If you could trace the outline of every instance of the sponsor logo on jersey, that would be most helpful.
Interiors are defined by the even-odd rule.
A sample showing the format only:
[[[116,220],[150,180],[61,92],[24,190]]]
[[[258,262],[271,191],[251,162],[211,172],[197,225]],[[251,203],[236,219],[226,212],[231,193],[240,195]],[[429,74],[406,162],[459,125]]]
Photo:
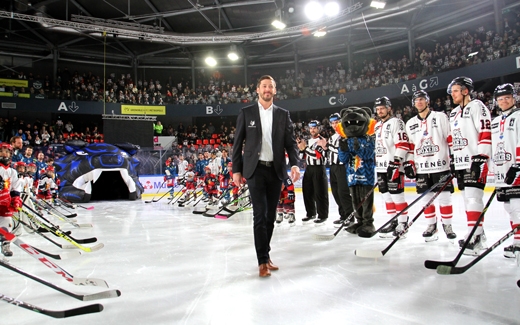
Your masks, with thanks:
[[[493,129],[498,128],[499,124],[500,123],[494,123],[492,124],[491,125],[491,129]]]
[[[515,122],[515,118],[511,118],[510,123],[509,121],[509,126],[512,127],[514,126]]]
[[[457,151],[460,150],[464,149],[468,144],[468,140],[462,136],[461,131],[460,129],[454,129],[453,132],[452,141],[452,145],[453,143],[452,149]]]
[[[417,128],[419,126],[417,123],[410,126],[410,131],[411,131]]]
[[[375,154],[379,156],[385,155],[387,153],[387,149],[384,147],[383,142],[382,140],[378,140],[376,146],[375,150]]]
[[[416,149],[416,153],[421,156],[428,157],[433,156],[440,151],[439,146],[434,144],[431,136],[427,138],[425,138],[421,139],[421,141],[420,146]]]
[[[432,118],[432,127],[437,127],[436,118]]]
[[[503,142],[499,142],[496,147],[496,151],[493,156],[493,160],[497,166],[501,166],[505,164],[510,161],[511,161],[512,157],[512,154],[506,151]]]

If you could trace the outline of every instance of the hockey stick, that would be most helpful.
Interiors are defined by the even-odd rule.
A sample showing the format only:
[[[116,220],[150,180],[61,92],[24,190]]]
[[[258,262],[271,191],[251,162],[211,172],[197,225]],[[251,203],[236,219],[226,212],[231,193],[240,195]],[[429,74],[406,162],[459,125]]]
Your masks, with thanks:
[[[510,237],[514,235],[516,231],[520,230],[520,225],[518,225],[510,231],[482,253],[479,255],[469,263],[461,267],[444,265],[439,265],[437,268],[437,273],[442,275],[455,274],[461,274],[465,272],[494,250],[494,249],[500,245]]]
[[[38,220],[33,216],[32,215],[25,212],[33,222],[52,233],[58,237],[62,238],[70,243],[75,246],[86,252],[93,252],[99,250],[104,247],[104,243],[100,243],[96,245],[91,247],[87,247],[82,245],[79,243],[73,238],[67,235],[59,229],[53,228],[50,227]]]
[[[109,290],[102,292],[91,294],[77,294],[64,289],[53,284],[41,278],[27,272],[10,264],[0,260],[0,265],[15,272],[20,274],[44,285],[67,295],[79,300],[84,301],[88,301],[102,299],[112,298],[119,297],[122,293],[118,290]]]
[[[164,196],[165,195],[161,196],[161,198],[157,200],[155,200],[155,198],[156,196],[162,188],[162,187],[166,182],[168,180],[164,180],[159,187],[157,191],[154,195],[153,199],[148,201],[144,201],[144,203],[149,203],[156,202],[163,198]],[[165,192],[168,193],[169,193],[169,191]]]
[[[397,218],[404,213],[408,211],[411,207],[422,199],[429,193],[434,189],[443,184],[443,177],[440,181],[429,188],[413,201],[406,207],[404,209],[400,211],[392,217],[385,223],[380,227],[374,231],[374,233],[369,236],[363,237],[366,238],[370,238],[374,236],[378,233],[383,229],[385,228]],[[445,177],[448,176],[447,174]]]
[[[174,189],[174,194],[169,200],[167,203],[168,204],[172,204],[176,203],[179,198],[183,196],[182,190],[184,190],[185,186],[186,185],[182,185],[182,186],[179,191],[178,190],[176,194]]]
[[[354,211],[348,216],[346,220],[344,220],[339,228],[331,235],[326,235],[314,234],[314,238],[315,240],[324,241],[329,241],[334,239],[337,235],[344,227],[345,225],[349,223],[351,219],[355,217],[357,214],[357,210],[361,208],[361,207],[364,203],[370,196],[378,185],[378,183],[376,183],[369,191],[356,207]]]
[[[72,220],[70,220],[52,212],[51,209],[52,208],[54,210],[59,213],[62,213],[58,211],[58,210],[51,207],[51,208],[46,208],[41,206],[38,202],[35,202],[37,205],[45,209],[48,213],[49,214],[59,220],[69,224],[77,228],[92,228],[92,224],[79,224]]]
[[[42,255],[33,247],[25,243],[18,238],[12,234],[0,228],[0,234],[30,255],[34,258],[42,263],[51,269],[57,274],[62,277],[66,280],[76,285],[81,285],[83,286],[88,285],[95,286],[108,287],[108,284],[104,280],[98,279],[78,278],[74,278],[74,276],[56,264],[46,258]]]
[[[455,175],[451,174],[443,177],[440,182],[445,182],[442,186],[423,207],[410,222],[407,223],[405,227],[392,241],[386,248],[381,251],[373,250],[355,250],[354,254],[359,257],[376,258],[383,257],[393,246],[407,231],[420,216],[424,211],[428,207],[432,204],[437,197],[446,187],[450,183],[454,176]]]
[[[50,203],[43,199],[34,199],[33,201],[39,206],[49,212],[51,211],[49,210],[53,210],[60,214],[65,218],[73,218],[77,217],[77,214],[75,213],[69,214],[67,215],[58,210],[56,210],[58,209],[50,204]]]
[[[62,249],[75,249],[76,247],[72,245],[63,245],[59,243],[56,242],[43,234],[39,229],[43,229],[45,231],[43,232],[48,232],[48,230],[41,228],[37,229],[34,232]],[[13,219],[17,220],[19,222],[23,225],[27,227],[32,228],[32,227],[14,215],[13,214]]]
[[[94,206],[86,207],[79,204],[74,203],[61,197],[59,197],[57,198],[63,202],[70,204],[72,207],[73,209],[75,205],[76,206],[77,206],[87,210],[91,210],[94,209]]]
[[[465,239],[464,243],[456,257],[451,261],[440,261],[426,260],[424,263],[425,267],[429,269],[436,269],[440,266],[443,265],[452,267],[456,266],[456,265],[462,256],[470,241]],[[479,225],[483,219],[485,214],[493,200],[496,194],[496,187],[487,202],[486,205],[482,211],[474,226],[468,235],[468,239],[473,237]]]
[[[245,198],[246,197],[242,197],[242,193],[243,195],[247,189],[247,184],[240,188],[240,189],[236,195],[238,196],[236,197],[238,198],[234,199],[221,207],[218,211],[213,214],[207,213],[209,212],[203,213],[203,216],[208,217],[214,217],[224,210],[226,209],[226,207],[234,204],[237,203]],[[227,210],[225,210],[231,212],[233,211]]]
[[[203,214],[211,210],[218,210],[219,208],[219,204],[223,197],[229,193],[230,189],[229,186],[228,188],[224,190],[218,198],[216,198],[213,205],[210,204],[206,206],[204,211],[199,211],[193,210],[192,213],[195,214]],[[196,206],[197,204],[193,205]]]
[[[249,208],[252,203],[250,200],[248,203],[242,206],[229,214],[215,214],[215,216],[214,217],[218,219],[229,219],[229,218],[237,213],[244,211]]]
[[[26,309],[45,315],[55,318],[64,318],[93,313],[101,312],[103,309],[103,305],[99,304],[94,304],[86,306],[64,310],[55,311],[46,309],[33,305],[27,303],[19,300],[14,299],[0,293],[0,299],[10,304]]]
[[[33,215],[32,215],[26,211],[22,210],[33,222],[37,224],[41,227],[48,230],[53,233],[59,237],[63,237],[57,234],[58,233],[70,239],[75,242],[80,244],[84,244],[93,243],[97,241],[96,237],[87,238],[83,239],[77,239],[70,235],[65,233],[59,229],[59,227],[50,222],[39,213],[24,203],[24,207],[26,208],[49,224],[50,226],[44,223],[39,220]]]

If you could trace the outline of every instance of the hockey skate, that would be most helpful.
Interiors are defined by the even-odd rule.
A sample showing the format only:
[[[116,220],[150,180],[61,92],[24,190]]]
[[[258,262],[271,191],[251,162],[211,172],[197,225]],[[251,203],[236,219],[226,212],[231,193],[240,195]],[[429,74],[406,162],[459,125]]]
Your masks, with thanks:
[[[519,265],[520,267],[520,243],[515,243],[511,245],[504,248],[504,257],[509,258],[516,258],[517,265]]]
[[[334,227],[337,228],[341,227],[344,223],[345,224],[344,227],[347,227],[354,223],[353,218],[351,218],[351,219],[348,223],[347,220],[339,219],[334,221],[333,224]]]
[[[381,230],[379,236],[381,238],[392,238],[396,237],[392,234],[398,225],[398,222],[396,217],[389,225]]]
[[[291,225],[291,227],[295,225],[295,217],[294,213],[288,213],[287,215],[288,217],[288,221],[290,227]]]
[[[470,240],[466,248],[463,253],[464,255],[477,256],[479,255],[481,251],[487,248],[485,244],[486,240],[486,236],[485,235],[483,231],[481,234],[475,234],[471,239],[461,240],[459,240],[459,246],[461,249],[466,240]]]
[[[327,219],[328,218],[317,218],[314,222],[315,226],[324,226]]]
[[[399,222],[392,234],[394,238],[400,235],[400,238],[406,238],[407,230],[408,232],[407,225],[407,221],[405,222]]]
[[[10,248],[10,242],[8,241],[3,241],[1,247],[2,254],[7,257],[9,257],[13,256],[13,253]]]
[[[304,224],[308,223],[316,218],[315,216],[306,216],[306,217],[302,219],[302,221]]]
[[[277,215],[275,222],[275,223],[277,226],[281,225],[282,221],[283,223],[284,216],[283,212],[278,212]]]
[[[438,233],[437,224],[435,223],[433,224],[429,224],[426,230],[423,232],[422,236],[424,237],[425,241],[426,242],[430,242],[438,240],[438,238],[437,231]]]
[[[452,241],[457,237],[456,233],[454,233],[453,229],[451,224],[443,224],[443,228],[447,237],[450,241]]]

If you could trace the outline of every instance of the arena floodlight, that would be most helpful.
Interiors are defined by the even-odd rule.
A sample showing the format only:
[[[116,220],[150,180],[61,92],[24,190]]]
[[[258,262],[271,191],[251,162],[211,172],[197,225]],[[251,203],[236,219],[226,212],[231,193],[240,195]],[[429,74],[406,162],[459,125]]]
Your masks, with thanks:
[[[304,12],[308,19],[313,20],[317,20],[323,17],[323,8],[318,2],[312,1],[305,6]]]
[[[205,59],[205,62],[208,66],[213,67],[217,65],[217,63],[216,59],[215,59],[212,51],[210,51]]]
[[[275,11],[275,18],[271,24],[276,28],[282,30],[280,29],[284,29],[286,26],[286,25],[282,20],[282,13],[280,9],[279,9]]]
[[[235,61],[239,59],[239,58],[236,45],[231,45],[230,50],[227,55],[230,60]]]
[[[330,2],[326,4],[324,8],[325,15],[329,17],[337,16],[339,14],[340,8],[339,4],[336,2]]]
[[[377,9],[382,9],[386,6],[386,2],[384,1],[375,1],[375,0],[371,2],[370,6]]]

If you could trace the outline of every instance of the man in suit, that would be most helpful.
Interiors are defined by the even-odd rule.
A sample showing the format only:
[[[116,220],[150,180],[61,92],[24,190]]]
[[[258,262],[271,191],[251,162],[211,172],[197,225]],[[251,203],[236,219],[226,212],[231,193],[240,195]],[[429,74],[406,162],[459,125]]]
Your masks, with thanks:
[[[270,258],[270,242],[273,231],[277,205],[280,195],[283,180],[286,176],[285,152],[287,152],[291,169],[291,178],[294,183],[300,178],[300,172],[297,165],[298,159],[298,151],[294,135],[292,122],[288,111],[273,104],[273,100],[276,93],[276,83],[271,76],[265,75],[260,78],[257,85],[258,103],[241,109],[237,118],[234,145],[232,156],[233,170],[233,180],[236,185],[243,185],[242,177],[246,178],[253,207],[254,239],[259,268],[259,277],[266,277],[271,275],[271,271],[278,270],[277,266],[273,264]]]

